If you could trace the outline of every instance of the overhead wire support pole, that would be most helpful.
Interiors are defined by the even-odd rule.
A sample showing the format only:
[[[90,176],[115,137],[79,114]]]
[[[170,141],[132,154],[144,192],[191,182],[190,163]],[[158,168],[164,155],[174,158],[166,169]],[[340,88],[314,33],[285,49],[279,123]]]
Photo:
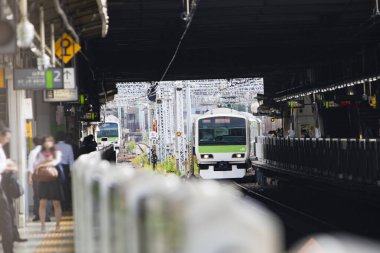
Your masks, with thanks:
[[[188,161],[187,163],[190,176],[193,176],[194,174],[193,152],[193,142],[192,123],[192,116],[191,97],[191,88],[190,84],[187,84],[186,89],[186,103],[187,123],[187,141],[188,149],[187,147],[188,153]]]
[[[182,81],[178,81],[174,83],[175,101],[174,110],[175,108],[175,122],[176,130],[175,128],[176,134],[176,157],[178,161],[178,168],[182,175],[185,175],[186,171],[186,140],[184,132],[185,130],[184,123],[185,125],[184,114],[184,97],[183,86]]]
[[[55,39],[54,32],[55,34],[54,24],[52,23],[50,27],[51,29],[51,49],[53,53],[52,54],[52,67],[55,67],[56,63],[55,48]]]
[[[43,6],[40,6],[40,34],[41,42],[40,40],[41,52],[41,56],[43,60],[45,53],[45,31],[44,14],[44,10]]]
[[[187,17],[190,13],[190,0],[186,0],[186,11]]]

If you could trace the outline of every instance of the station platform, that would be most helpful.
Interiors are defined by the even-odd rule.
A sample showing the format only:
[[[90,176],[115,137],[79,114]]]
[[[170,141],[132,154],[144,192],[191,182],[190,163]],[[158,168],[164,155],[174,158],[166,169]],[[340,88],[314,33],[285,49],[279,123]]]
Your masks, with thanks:
[[[28,239],[28,242],[18,243],[14,243],[14,253],[49,253],[74,252],[74,239],[73,216],[64,216],[61,223],[61,228],[59,232],[55,232],[55,222],[50,222],[46,223],[46,232],[41,234],[40,227],[40,222],[28,222],[25,228],[20,228],[19,231],[22,238]],[[0,248],[0,252],[3,252],[1,246]]]

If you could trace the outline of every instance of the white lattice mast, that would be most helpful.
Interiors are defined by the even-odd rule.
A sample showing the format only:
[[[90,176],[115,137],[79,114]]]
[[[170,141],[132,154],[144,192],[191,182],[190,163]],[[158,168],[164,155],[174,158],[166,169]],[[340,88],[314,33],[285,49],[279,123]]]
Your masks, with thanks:
[[[175,129],[174,102],[175,104],[174,97],[174,93],[173,84],[171,83],[167,83],[163,84],[165,86],[166,96],[166,98],[168,115],[166,119],[167,129],[166,138],[167,136],[166,148],[167,156],[170,156],[174,154],[174,148],[175,150],[174,143]]]
[[[158,160],[160,161],[164,161],[166,156],[166,151],[165,147],[166,143],[165,140],[166,126],[165,121],[166,115],[163,114],[165,113],[163,99],[164,95],[164,91],[162,87],[157,87],[156,93],[157,95],[156,111],[157,115],[158,138],[157,142],[158,146],[157,144],[158,151],[157,149]]]
[[[140,130],[143,134],[143,137],[146,131],[145,114],[145,107],[147,107],[143,104],[141,105],[139,105],[139,126]]]
[[[173,119],[174,115],[173,110],[174,105],[173,96],[172,85],[166,82],[161,82],[157,89],[157,106],[158,128],[158,155],[160,161],[164,161],[168,156],[172,155],[173,151],[173,144],[172,140],[174,133],[173,129],[173,124],[174,120]]]
[[[176,138],[175,136],[176,144],[176,152],[177,167],[183,176],[186,172],[186,143],[185,129],[184,110],[184,92],[183,85],[181,81],[177,81],[174,86],[175,98],[175,118],[176,118],[175,122]]]
[[[187,126],[186,136],[187,150],[187,160],[188,170],[190,174],[190,175],[194,175],[193,153],[193,145],[192,120],[192,116],[191,95],[191,88],[189,84],[186,87],[186,112],[187,118],[186,116]]]

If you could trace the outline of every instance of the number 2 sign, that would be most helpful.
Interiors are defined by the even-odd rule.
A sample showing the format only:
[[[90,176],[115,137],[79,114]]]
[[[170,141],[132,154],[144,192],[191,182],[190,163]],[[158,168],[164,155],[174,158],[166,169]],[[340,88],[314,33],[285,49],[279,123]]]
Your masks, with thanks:
[[[62,88],[63,86],[62,69],[58,68],[52,68],[47,70],[46,71],[46,76],[45,74],[46,80],[46,89],[53,89]]]

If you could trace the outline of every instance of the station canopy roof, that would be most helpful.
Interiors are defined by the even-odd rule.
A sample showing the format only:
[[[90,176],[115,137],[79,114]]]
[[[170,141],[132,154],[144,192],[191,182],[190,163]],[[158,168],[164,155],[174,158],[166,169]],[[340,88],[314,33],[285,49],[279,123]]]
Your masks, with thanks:
[[[336,61],[350,55],[355,54],[368,45],[374,45],[379,41],[378,22],[374,0],[202,0],[198,0],[194,17],[176,58],[164,80],[177,80],[252,77],[264,77],[266,94],[282,89],[283,84],[291,79],[291,73],[325,62]],[[117,82],[155,81],[160,79],[172,56],[187,23],[181,19],[181,13],[185,10],[182,1],[162,0],[107,0],[108,12],[110,19],[108,35],[104,38],[94,35],[99,34],[100,22],[95,13],[95,1],[73,1],[67,0],[68,12],[84,40],[82,47],[96,73],[96,79],[105,86],[105,90],[116,89]]]

